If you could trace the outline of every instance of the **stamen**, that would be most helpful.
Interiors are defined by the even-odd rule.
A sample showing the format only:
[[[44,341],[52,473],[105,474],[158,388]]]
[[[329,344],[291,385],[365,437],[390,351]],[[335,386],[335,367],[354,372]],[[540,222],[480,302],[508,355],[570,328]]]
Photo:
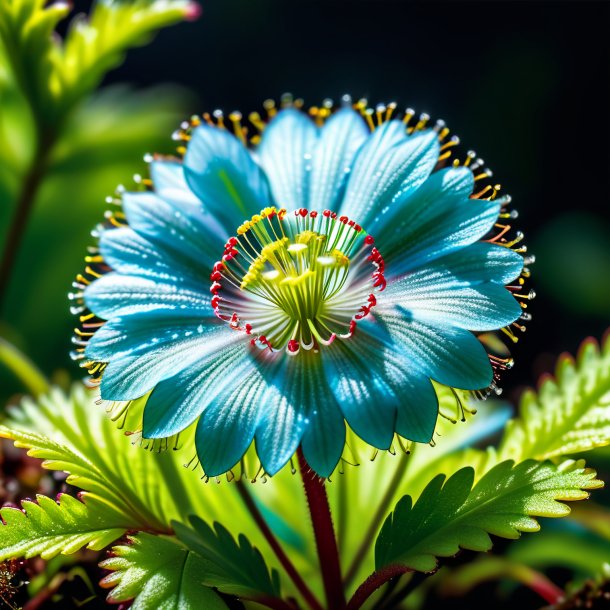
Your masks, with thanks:
[[[375,294],[386,287],[384,258],[374,246],[374,240],[354,220],[326,209],[320,213],[301,208],[288,216],[284,208],[267,207],[237,228],[237,236],[228,239],[222,258],[214,265],[210,278],[211,304],[217,317],[228,323],[231,328],[252,335],[251,345],[267,349],[285,349],[289,355],[296,356],[302,348],[306,350],[330,346],[336,338],[346,339],[352,336],[357,322],[369,314],[378,301]]]

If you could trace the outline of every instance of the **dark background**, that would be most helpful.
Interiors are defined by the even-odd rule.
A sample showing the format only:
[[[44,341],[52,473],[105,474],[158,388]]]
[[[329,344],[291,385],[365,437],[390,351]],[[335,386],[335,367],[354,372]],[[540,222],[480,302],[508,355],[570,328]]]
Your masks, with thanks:
[[[153,45],[131,53],[124,66],[112,74],[112,80],[152,85],[164,80],[179,83],[194,91],[200,101],[195,111],[216,109],[248,111],[259,108],[263,100],[289,91],[311,104],[349,92],[355,99],[366,95],[372,103],[394,101],[444,120],[468,148],[475,148],[494,172],[494,178],[512,195],[530,251],[537,255],[532,284],[539,297],[529,307],[535,317],[516,349],[517,366],[505,382],[507,391],[522,383],[532,383],[539,373],[550,368],[559,351],[574,352],[585,335],[601,336],[610,322],[610,154],[610,90],[610,4],[603,2],[443,2],[355,1],[207,0],[200,20],[163,31]]]

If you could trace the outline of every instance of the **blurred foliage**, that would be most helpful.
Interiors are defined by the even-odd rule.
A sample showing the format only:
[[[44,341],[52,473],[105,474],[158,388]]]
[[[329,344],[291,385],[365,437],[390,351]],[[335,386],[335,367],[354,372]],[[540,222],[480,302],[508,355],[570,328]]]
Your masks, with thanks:
[[[65,299],[74,275],[79,271],[79,256],[93,242],[87,233],[100,221],[107,206],[105,199],[115,186],[143,168],[142,156],[148,151],[171,152],[171,142],[168,136],[193,103],[188,93],[175,87],[162,86],[140,91],[121,84],[96,90],[108,71],[120,64],[129,48],[147,43],[158,29],[197,15],[197,6],[188,0],[98,0],[88,15],[74,16],[63,39],[53,31],[70,10],[70,4],[62,2],[47,5],[43,0],[6,0],[0,7],[0,253],[4,250],[15,225],[14,216],[31,205],[32,211],[12,259],[0,313],[0,334],[29,354],[47,373],[68,366],[70,328],[73,324]],[[4,370],[0,370],[0,398],[4,404],[11,391],[23,390]]]
[[[572,314],[594,316],[606,322],[610,319],[610,251],[608,240],[610,229],[610,215],[602,216],[587,212],[574,211],[551,218],[538,235],[533,249],[537,254],[537,281],[542,289],[562,307]]]

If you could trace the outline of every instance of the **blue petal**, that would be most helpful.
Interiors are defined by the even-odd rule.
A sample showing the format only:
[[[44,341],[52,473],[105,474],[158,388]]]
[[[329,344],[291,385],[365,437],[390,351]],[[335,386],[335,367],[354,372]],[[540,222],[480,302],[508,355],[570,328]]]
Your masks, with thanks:
[[[215,240],[220,244],[224,243],[230,235],[219,222],[209,213],[205,210],[201,201],[190,189],[187,182],[183,162],[165,160],[155,160],[150,163],[150,173],[156,193],[178,210],[183,211],[190,216],[195,216],[208,233],[208,239]]]
[[[206,415],[202,418],[204,427],[198,432],[206,441],[202,452],[198,443],[198,454],[208,475],[217,474],[214,462],[208,460],[210,453],[217,453],[223,448],[230,453],[236,450],[227,443],[226,435],[231,433],[230,424],[239,417],[238,409],[251,412],[249,417],[258,410],[258,405],[251,401],[240,403],[229,398],[236,392],[246,391],[254,369],[242,336],[232,331],[232,336],[225,335],[225,345],[218,345],[199,362],[194,362],[176,375],[158,384],[149,397],[144,410],[143,435],[147,438],[162,438],[170,436],[186,428],[205,411]],[[222,472],[226,471],[236,463],[252,440],[251,435],[241,452]],[[212,436],[215,430],[218,434],[217,443],[207,440],[208,435]],[[226,375],[227,367],[232,371],[232,375]]]
[[[153,319],[146,317],[130,316],[124,319],[116,319],[109,322],[98,331],[87,348],[85,354],[103,361],[110,360],[102,376],[101,397],[107,400],[129,400],[141,397],[152,389],[162,380],[171,377],[192,366],[200,367],[230,340],[231,331],[226,326],[201,324],[199,320],[187,319],[178,321]]]
[[[427,443],[431,438],[436,423],[438,407],[436,397],[430,383],[402,350],[399,343],[373,336],[366,330],[370,324],[360,322],[355,337],[345,341],[337,341],[323,354],[326,372],[330,385],[348,423],[357,435],[370,444],[380,449],[388,449],[396,432],[411,440]]]
[[[493,373],[487,353],[482,345],[470,331],[440,323],[415,318],[411,313],[398,305],[391,309],[378,307],[374,317],[382,323],[373,327],[378,337],[388,336],[395,345],[399,345],[407,356],[409,365],[434,380],[444,385],[467,390],[478,390],[489,386],[492,381]]]
[[[409,137],[406,133],[404,124],[399,121],[388,121],[376,129],[357,154],[340,211],[353,219],[368,230],[370,222],[386,207],[392,208],[398,199],[402,199],[421,185],[429,176],[438,160],[439,152],[439,142],[437,134],[432,131],[425,131]]]
[[[309,463],[320,476],[328,476],[337,464],[342,452],[345,435],[345,428],[340,410],[326,383],[318,354],[302,351],[296,356],[291,358],[282,353],[280,365],[273,373],[267,371],[266,376],[270,388],[280,389],[280,398],[273,401],[266,399],[267,408],[256,432],[256,440],[257,452],[267,473],[273,474],[281,469],[293,455],[301,442]]]
[[[258,150],[259,161],[268,176],[275,200],[280,206],[288,209],[307,208],[309,204],[310,176],[312,165],[312,157],[318,138],[318,129],[307,115],[293,108],[288,108],[279,112],[265,129]]]
[[[153,279],[119,274],[112,271],[91,283],[85,290],[84,296],[87,307],[100,318],[109,319],[114,316],[122,316],[137,313],[143,313],[172,315],[180,317],[207,317],[210,312],[210,301],[208,295],[194,289],[189,289],[174,283],[162,283]]]
[[[456,279],[474,284],[493,282],[500,285],[505,285],[518,278],[522,271],[524,262],[522,255],[506,247],[484,242],[478,242],[455,251],[427,266],[429,269],[444,270],[451,273]]]
[[[228,363],[232,374],[220,383],[220,392],[215,387],[213,402],[204,412],[197,429],[197,442],[198,456],[207,475],[214,476],[227,472],[243,455],[256,435],[257,453],[266,472],[273,475],[288,461],[298,445],[302,431],[293,414],[298,410],[283,396],[282,380],[275,377],[285,354],[268,352],[253,354],[245,350],[242,357]],[[273,428],[274,439],[268,438],[269,428]]]
[[[210,269],[200,264],[194,264],[185,260],[179,255],[170,252],[160,244],[154,244],[130,228],[126,227],[105,230],[101,233],[99,244],[100,251],[106,263],[115,271],[122,275],[134,275],[157,280],[163,282],[184,285],[191,283],[200,284],[208,280]]]
[[[207,222],[212,218],[203,212],[200,204],[193,206],[188,204],[178,208],[175,202],[171,203],[152,192],[139,192],[123,194],[123,206],[130,228],[161,249],[168,259],[173,260],[182,267],[193,266],[209,270],[215,261],[219,259],[223,252],[222,241],[216,232],[214,223]]]
[[[360,114],[351,108],[343,108],[331,116],[324,125],[320,133],[320,137],[313,153],[309,205],[305,206],[311,209],[322,210],[326,209],[337,210],[344,193],[356,154],[369,135],[369,130]]]
[[[506,248],[479,243],[453,253],[391,283],[384,295],[384,305],[400,305],[418,319],[452,325],[474,331],[486,331],[495,330],[514,322],[522,313],[521,307],[508,290],[493,281],[497,271],[500,280],[522,270],[522,257]]]
[[[202,124],[193,132],[184,161],[185,174],[188,185],[204,204],[205,209],[212,213],[229,234],[234,234],[235,230],[242,222],[272,203],[272,199],[267,179],[263,171],[254,161],[248,151],[238,139],[226,130]]]
[[[473,187],[472,173],[466,168],[450,168],[435,173],[415,192],[386,214],[382,214],[373,225],[371,231],[375,236],[378,247],[388,263],[388,271],[393,275],[405,273],[417,268],[426,263],[475,242],[489,232],[496,222],[500,209],[500,203],[468,199]]]

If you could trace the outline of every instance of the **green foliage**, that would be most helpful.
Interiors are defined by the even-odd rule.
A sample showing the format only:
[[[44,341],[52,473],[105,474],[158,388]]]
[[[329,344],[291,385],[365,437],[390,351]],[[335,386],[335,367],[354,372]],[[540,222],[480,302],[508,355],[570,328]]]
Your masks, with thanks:
[[[7,507],[0,509],[0,515],[4,524],[0,528],[0,560],[11,558],[40,556],[46,559],[53,557],[59,553],[70,554],[84,547],[100,551],[137,524],[128,520],[111,506],[94,496],[83,494],[81,501],[63,493],[57,502],[45,496],[39,495],[36,503],[28,500],[22,502],[23,510]]]
[[[255,599],[262,593],[272,597],[280,596],[279,574],[274,570],[270,572],[260,551],[254,547],[242,533],[236,541],[222,524],[215,522],[213,528],[196,515],[189,518],[191,528],[179,523],[172,524],[177,536],[188,548],[197,553],[203,561],[203,572],[206,584],[213,586],[224,592],[248,598]]]
[[[195,553],[187,549],[173,538],[157,536],[145,533],[129,536],[129,544],[112,547],[113,556],[101,563],[101,568],[113,571],[100,582],[105,587],[114,587],[107,597],[109,603],[118,603],[134,600],[130,607],[136,610],[143,610],[153,608],[160,610],[188,610],[192,608],[204,608],[208,610],[220,610],[228,608],[218,594],[203,583],[207,567],[206,562]]]
[[[384,524],[378,538],[375,551],[377,570],[395,563],[412,570],[427,572],[437,569],[438,557],[454,556],[461,548],[477,551],[488,551],[492,545],[490,534],[511,539],[519,538],[521,532],[531,532],[539,530],[539,524],[533,517],[561,517],[569,513],[569,508],[560,501],[585,499],[588,495],[587,491],[601,486],[593,471],[582,469],[582,463],[566,462],[560,466],[528,460],[515,466],[512,461],[501,462],[485,474],[473,488],[474,469],[464,467],[448,479],[441,475],[431,481],[414,505],[410,496],[402,498]]]
[[[102,405],[96,404],[95,394],[76,384],[68,397],[57,389],[37,400],[25,399],[19,407],[10,410],[10,418],[0,428],[0,435],[13,440],[16,446],[27,448],[30,455],[42,460],[45,468],[67,472],[69,483],[102,499],[132,523],[138,524],[137,528],[167,533],[171,532],[171,520],[184,520],[188,514],[198,514],[213,518],[223,514],[226,508],[238,517],[246,514],[238,496],[230,486],[207,486],[200,481],[200,475],[183,466],[188,459],[183,452],[175,450],[153,453],[136,446],[118,430]]]
[[[64,41],[52,36],[56,26],[70,11],[70,3],[58,2],[48,5],[44,0],[6,0],[0,12],[0,38],[14,75],[21,89],[29,100],[36,119],[50,126],[97,86],[107,71],[120,64],[126,51],[131,47],[145,43],[155,31],[185,18],[193,8],[193,4],[187,0],[137,0],[133,2],[122,2],[114,0],[101,0],[96,3],[89,18],[81,17],[74,19]]]
[[[144,169],[142,158],[146,152],[172,153],[174,149],[168,136],[192,104],[188,93],[172,86],[136,91],[124,86],[113,86],[94,91],[108,70],[120,64],[128,48],[145,43],[159,29],[196,14],[196,5],[188,0],[101,0],[93,4],[90,15],[74,17],[63,40],[52,31],[69,10],[69,2],[46,3],[41,0],[3,0],[0,4],[0,202],[0,258],[10,235],[21,241],[10,256],[10,284],[0,287],[2,314],[0,333],[25,353],[36,355],[36,362],[44,372],[71,366],[66,339],[75,323],[66,306],[66,293],[75,274],[80,270],[74,256],[92,244],[88,231],[100,221],[107,206],[105,199],[114,186]],[[23,388],[0,366],[0,403]],[[40,315],[40,301],[24,298],[35,282],[37,293],[45,295],[45,316]],[[15,231],[11,219],[29,216],[25,232]],[[41,256],[41,251],[53,252],[53,257]]]
[[[610,443],[610,338],[606,338],[601,349],[593,339],[583,342],[575,362],[568,354],[560,357],[556,369],[556,380],[548,377],[543,380],[537,393],[531,390],[525,392],[520,403],[519,416],[508,424],[499,449],[500,459],[510,458],[519,460],[531,457],[541,460],[575,454]]]

